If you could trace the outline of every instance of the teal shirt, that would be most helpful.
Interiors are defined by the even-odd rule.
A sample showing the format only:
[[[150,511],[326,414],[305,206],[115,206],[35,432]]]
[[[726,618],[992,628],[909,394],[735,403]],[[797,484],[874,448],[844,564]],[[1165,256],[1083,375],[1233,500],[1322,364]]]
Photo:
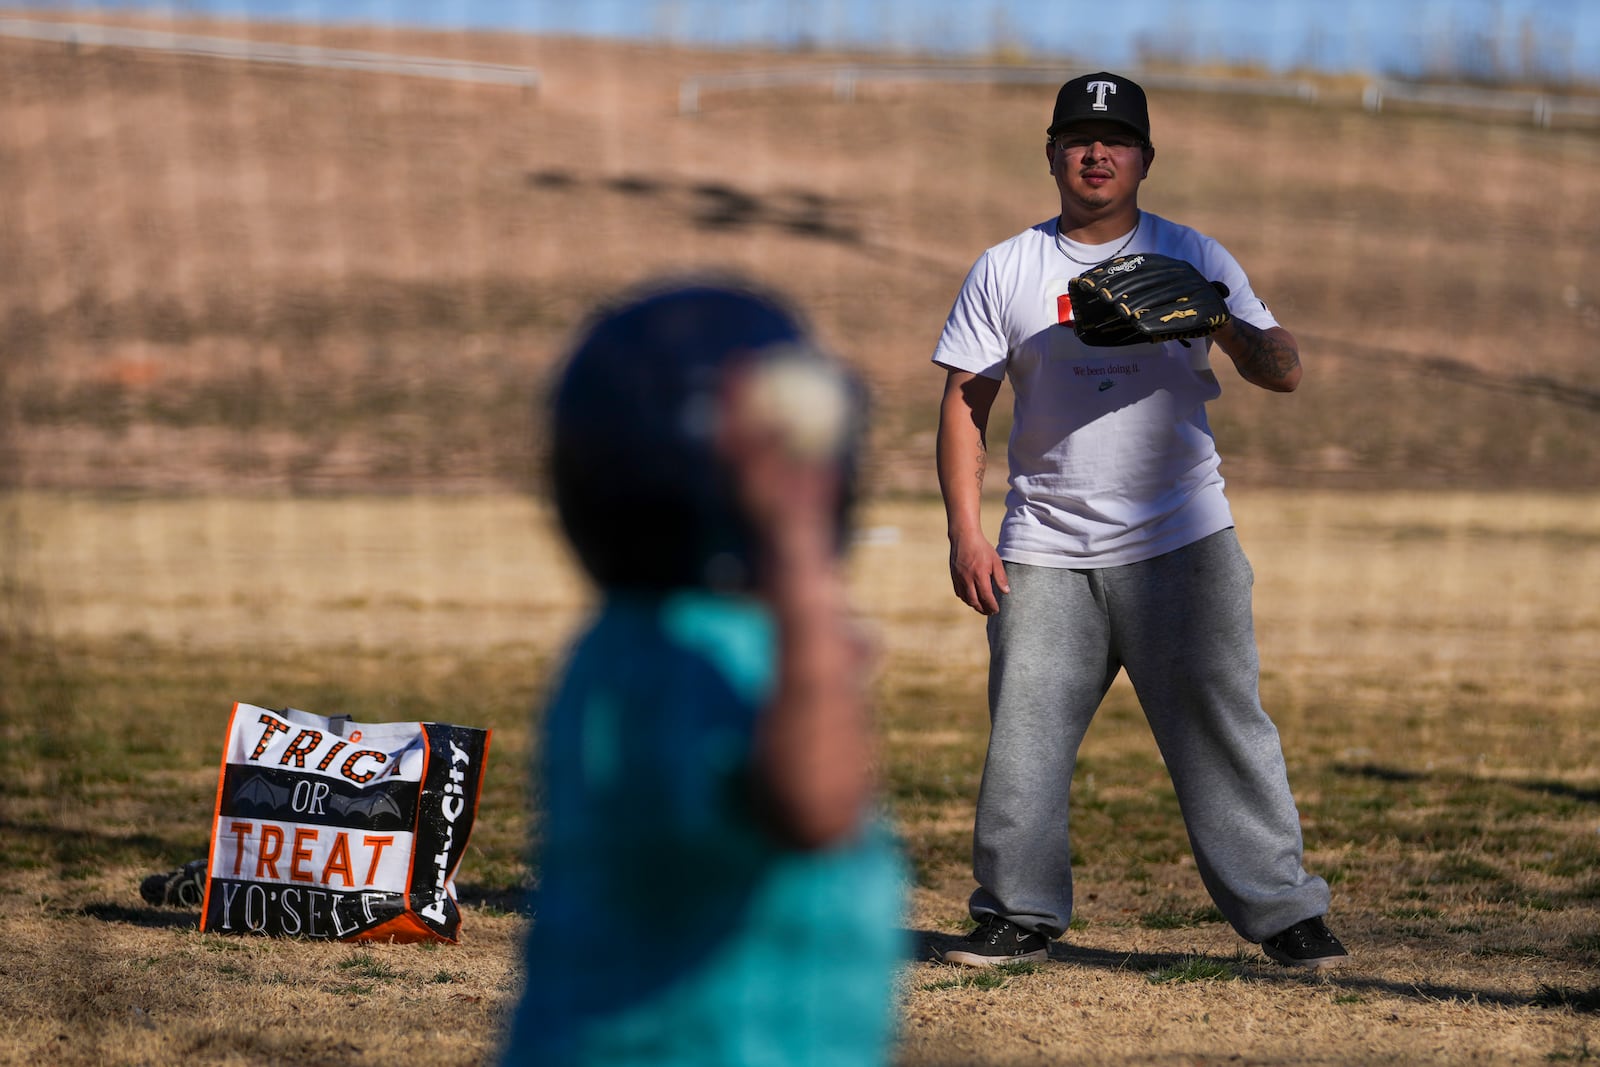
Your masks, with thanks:
[[[747,777],[755,722],[771,694],[776,652],[774,625],[765,610],[751,599],[685,591],[661,598],[612,597],[578,643],[546,713],[538,784],[543,793],[532,926],[526,946],[526,984],[506,1052],[506,1064],[878,1065],[887,1062],[893,1020],[892,975],[906,950],[901,909],[904,874],[898,850],[882,826],[871,821],[855,840],[809,853],[784,847],[758,824],[751,809]]]

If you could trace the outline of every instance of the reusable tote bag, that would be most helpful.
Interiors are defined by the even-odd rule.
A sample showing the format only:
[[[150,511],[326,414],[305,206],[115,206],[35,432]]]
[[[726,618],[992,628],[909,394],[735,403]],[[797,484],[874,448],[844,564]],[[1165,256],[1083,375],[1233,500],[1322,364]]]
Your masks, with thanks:
[[[475,819],[491,731],[447,724],[418,722],[362,724],[345,717],[327,718],[294,709],[271,710],[236,702],[231,715],[218,785],[201,922],[202,931],[278,935],[331,940],[457,941],[460,920],[453,884]]]

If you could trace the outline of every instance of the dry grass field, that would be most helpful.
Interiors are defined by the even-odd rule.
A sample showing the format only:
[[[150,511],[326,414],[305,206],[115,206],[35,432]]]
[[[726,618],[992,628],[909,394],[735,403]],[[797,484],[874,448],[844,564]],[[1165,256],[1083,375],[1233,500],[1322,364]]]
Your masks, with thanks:
[[[983,623],[950,596],[930,452],[939,376],[926,360],[949,302],[976,252],[1052,212],[1040,147],[1053,87],[918,83],[862,89],[853,102],[804,88],[707,97],[700,115],[677,114],[678,81],[693,74],[861,57],[745,55],[514,37],[193,25],[183,29],[535,66],[537,92],[0,40],[0,402],[0,1064],[478,1064],[491,1056],[518,983],[533,707],[589,596],[526,484],[538,463],[538,396],[563,339],[594,301],[661,269],[737,267],[790,290],[875,388],[869,495],[852,564],[855,602],[880,646],[876,685],[884,798],[912,860],[907,917],[919,951],[903,970],[899,1064],[1552,1064],[1600,1059],[1600,412],[1599,134],[1425,113],[1364,113],[1338,82],[1316,103],[1153,92],[1158,157],[1144,206],[1208,230],[1232,249],[1306,351],[1307,383],[1287,398],[1248,391],[1230,375],[1212,414],[1256,586],[1265,701],[1282,731],[1313,868],[1334,883],[1333,923],[1358,958],[1331,978],[1305,978],[1268,965],[1220,921],[1200,887],[1161,762],[1128,688],[1115,687],[1087,739],[1074,791],[1079,913],[1049,964],[978,975],[929,962],[930,952],[965,931],[966,855],[986,728]],[[355,946],[200,935],[195,912],[145,907],[139,877],[203,853],[226,715],[233,700],[380,720],[449,719],[496,730],[479,822],[458,885],[466,916],[460,946]]]
[[[502,496],[112,498],[23,492],[0,501],[13,569],[3,670],[5,833],[0,840],[0,1062],[277,1064],[477,1064],[490,1054],[514,994],[527,835],[525,768],[541,684],[589,601],[535,502]],[[1588,1060],[1600,1049],[1600,759],[1592,734],[1600,676],[1600,602],[1572,592],[1600,587],[1600,511],[1591,495],[1256,491],[1236,494],[1243,537],[1255,563],[1266,700],[1282,729],[1313,867],[1335,884],[1334,922],[1358,958],[1331,978],[1305,978],[1271,966],[1219,921],[1195,875],[1166,775],[1129,691],[1116,687],[1087,739],[1076,786],[1079,914],[1049,964],[982,976],[930,962],[929,952],[965,931],[966,852],[985,732],[982,623],[944,591],[942,519],[935,501],[882,502],[868,508],[853,558],[853,595],[880,652],[876,684],[885,798],[915,869],[906,918],[919,949],[904,971],[900,1064],[1543,1063]],[[466,915],[460,946],[435,948],[247,940],[198,933],[196,912],[145,907],[136,890],[141,875],[203,853],[226,710],[234,699],[381,720],[416,717],[465,721],[497,730],[482,812],[459,884]]]

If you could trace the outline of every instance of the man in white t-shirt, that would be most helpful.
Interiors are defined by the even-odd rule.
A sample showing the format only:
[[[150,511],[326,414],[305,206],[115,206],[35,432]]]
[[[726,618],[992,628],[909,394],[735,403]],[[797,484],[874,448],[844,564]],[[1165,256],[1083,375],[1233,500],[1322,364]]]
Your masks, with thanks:
[[[1208,359],[1214,341],[1246,382],[1281,393],[1296,389],[1302,374],[1296,341],[1256,295],[1241,267],[1216,240],[1138,208],[1138,191],[1154,159],[1145,93],[1129,79],[1105,71],[1073,79],[1060,87],[1045,151],[1059,194],[1061,214],[985,251],[965,278],[932,358],[947,371],[936,457],[947,515],[956,596],[989,619],[991,733],[975,820],[973,916],[979,927],[943,958],[972,966],[1048,958],[1048,943],[1066,931],[1073,906],[1067,797],[1081,739],[1116,674],[1127,671],[1172,776],[1201,877],[1220,911],[1241,935],[1282,964],[1321,969],[1349,958],[1324,921],[1330,898],[1326,882],[1304,871],[1302,838],[1277,731],[1261,706],[1251,604],[1252,571],[1238,544],[1204,405],[1222,392]],[[1071,328],[1070,279],[1124,253],[1157,253],[1186,260],[1228,287],[1231,322],[1205,341],[1095,348],[1081,344]],[[997,546],[987,540],[979,516],[989,410],[1007,376],[1015,398],[1006,508]]]

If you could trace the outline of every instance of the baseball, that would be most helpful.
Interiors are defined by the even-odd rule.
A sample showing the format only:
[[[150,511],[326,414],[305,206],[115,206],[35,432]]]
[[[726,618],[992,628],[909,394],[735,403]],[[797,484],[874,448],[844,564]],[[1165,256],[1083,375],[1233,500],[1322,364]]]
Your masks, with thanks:
[[[786,355],[759,363],[751,369],[747,395],[748,413],[754,424],[776,432],[793,456],[815,462],[838,456],[844,449],[849,435],[853,401],[845,376],[831,364],[810,356]]]

